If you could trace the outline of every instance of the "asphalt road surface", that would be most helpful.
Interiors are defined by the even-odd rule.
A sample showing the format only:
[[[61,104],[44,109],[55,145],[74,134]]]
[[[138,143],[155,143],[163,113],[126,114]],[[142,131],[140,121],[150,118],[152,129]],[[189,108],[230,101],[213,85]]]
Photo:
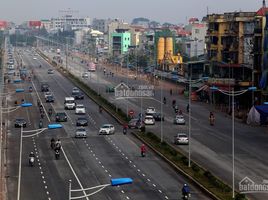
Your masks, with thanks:
[[[125,185],[118,187],[109,187],[94,195],[90,199],[179,199],[181,186],[188,181],[178,174],[168,165],[152,152],[150,150],[145,158],[140,157],[140,152],[139,147],[142,144],[130,135],[123,135],[121,126],[108,114],[104,112],[101,115],[98,111],[98,106],[87,97],[85,99],[78,102],[85,104],[89,124],[86,128],[89,136],[85,139],[78,139],[74,138],[77,117],[73,110],[65,111],[68,116],[68,122],[63,122],[63,129],[53,130],[46,130],[36,136],[23,138],[21,178],[21,199],[29,200],[32,199],[67,199],[69,191],[69,180],[72,180],[72,189],[83,189],[98,185],[109,183],[111,178],[129,177],[133,179],[132,185]],[[33,103],[33,107],[27,108],[20,108],[19,110],[9,114],[8,131],[7,176],[8,199],[12,200],[17,198],[19,145],[20,129],[14,127],[13,121],[16,117],[23,116],[29,124],[24,130],[23,135],[28,135],[27,130],[38,129],[40,114],[37,105],[37,98],[41,101],[46,111],[50,108],[54,109],[51,118],[46,115],[43,121],[45,126],[50,123],[55,123],[55,113],[64,111],[63,102],[65,97],[70,95],[74,85],[56,71],[52,74],[48,74],[47,71],[50,67],[46,61],[37,56],[35,61],[32,54],[26,51],[22,51],[22,57],[23,63],[28,69],[34,73],[35,79],[31,82],[26,82],[16,85],[11,85],[9,89],[11,91],[15,87],[20,87],[27,88],[31,85],[34,89],[32,93],[24,93],[11,96],[9,100],[10,105],[14,100],[23,98],[27,101]],[[44,96],[40,90],[40,82],[47,82],[50,86],[55,98],[55,103],[45,103]],[[59,160],[55,159],[53,150],[50,149],[50,140],[52,137],[61,139],[62,147],[61,156]],[[116,129],[116,134],[108,136],[98,135],[98,128],[105,123],[110,123],[114,125]],[[198,189],[190,185],[192,192],[192,199],[209,199],[204,195]],[[36,156],[36,162],[34,167],[28,166],[28,155],[32,150]],[[76,194],[72,192],[72,197],[84,194],[80,192]],[[41,63],[42,67],[38,68]]]
[[[154,97],[150,99],[116,99],[114,93],[105,93],[106,86],[115,86],[122,82],[132,87],[137,88],[144,85],[153,85],[148,80],[140,79],[134,80],[135,72],[128,72],[123,69],[123,73],[119,73],[122,69],[119,67],[109,67],[99,64],[97,71],[90,74],[89,78],[84,80],[87,84],[126,112],[132,109],[136,115],[141,112],[144,113],[145,109],[150,106],[154,106],[159,112],[161,109],[161,89],[162,91],[162,97],[166,96],[167,104],[163,106],[163,111],[165,118],[162,128],[162,135],[166,141],[173,143],[173,138],[176,133],[181,132],[188,133],[188,124],[189,116],[186,111],[187,99],[180,95],[169,95],[170,84],[165,83],[154,86]],[[231,185],[232,185],[232,123],[231,118],[220,112],[215,111],[212,106],[198,102],[192,102],[191,129],[191,158],[195,161],[203,166]],[[249,126],[236,120],[235,125],[235,186],[238,191],[239,183],[243,178],[247,177],[254,181],[257,185],[266,181],[268,158],[266,151],[268,141],[267,130],[265,127],[255,127]],[[74,74],[80,77],[83,72],[87,71],[87,64],[82,64],[80,59],[68,57],[68,69]],[[174,98],[185,116],[186,122],[185,126],[174,125],[173,121],[175,114],[172,108],[171,103]],[[161,137],[161,123],[157,122],[154,126],[147,126],[146,129],[152,131]],[[216,118],[215,125],[213,127],[209,125],[208,117],[211,110],[213,110]],[[268,198],[268,194],[259,193],[248,195],[253,199],[263,199]],[[188,156],[189,150],[188,146],[177,146],[182,149]],[[111,70],[116,74],[113,77],[109,75]],[[52,58],[53,54],[48,52],[44,52]],[[103,72],[104,67],[106,70],[106,76]],[[64,55],[62,60],[66,61]]]

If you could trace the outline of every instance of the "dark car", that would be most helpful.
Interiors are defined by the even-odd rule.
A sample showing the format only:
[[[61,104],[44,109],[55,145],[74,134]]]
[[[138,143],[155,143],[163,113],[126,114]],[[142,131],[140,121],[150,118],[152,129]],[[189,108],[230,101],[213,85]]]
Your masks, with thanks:
[[[48,92],[49,90],[49,85],[46,83],[42,83],[41,86],[41,91],[44,92]]]
[[[128,124],[128,126],[131,130],[131,128],[138,129],[142,127],[143,125],[142,121],[139,119],[131,119]]]
[[[79,91],[80,92],[73,92],[72,95],[76,100],[83,99],[84,99],[84,94],[83,93]]]
[[[65,112],[58,112],[60,113],[56,113],[55,120],[56,118],[56,122],[67,122],[67,116]]]
[[[152,114],[156,122],[157,121],[162,121],[160,120],[164,121],[164,116],[160,113],[154,113]]]
[[[49,74],[53,74],[54,72],[54,70],[52,69],[48,69],[47,73]]]
[[[26,127],[27,123],[25,119],[21,118],[17,118],[17,120],[16,118],[14,124],[15,128],[20,127]]]
[[[76,125],[79,126],[88,126],[88,119],[85,117],[79,117],[76,122]]]
[[[49,95],[47,96],[46,97],[46,102],[50,103],[54,102],[54,96],[53,95]]]

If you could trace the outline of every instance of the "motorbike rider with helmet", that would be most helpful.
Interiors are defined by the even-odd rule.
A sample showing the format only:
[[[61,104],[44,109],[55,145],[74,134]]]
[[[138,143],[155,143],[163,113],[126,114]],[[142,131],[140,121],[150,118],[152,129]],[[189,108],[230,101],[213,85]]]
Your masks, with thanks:
[[[188,199],[190,195],[190,189],[188,185],[186,184],[185,183],[182,189],[182,195],[183,199]]]
[[[144,157],[145,157],[146,149],[145,144],[142,144],[141,147],[141,156]]]

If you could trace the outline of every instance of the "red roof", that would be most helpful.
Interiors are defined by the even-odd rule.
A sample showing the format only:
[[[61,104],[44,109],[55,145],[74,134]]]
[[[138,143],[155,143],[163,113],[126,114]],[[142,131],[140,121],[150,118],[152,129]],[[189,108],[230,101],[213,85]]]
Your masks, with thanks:
[[[265,8],[263,7],[259,9],[256,14],[258,15],[256,16],[265,16],[266,12],[268,12],[268,8],[266,6]]]

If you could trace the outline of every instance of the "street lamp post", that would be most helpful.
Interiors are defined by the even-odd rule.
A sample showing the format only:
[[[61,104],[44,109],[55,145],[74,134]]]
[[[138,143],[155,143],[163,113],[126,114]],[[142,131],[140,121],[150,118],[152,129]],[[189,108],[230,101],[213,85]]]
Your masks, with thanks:
[[[99,192],[105,188],[109,186],[117,186],[129,184],[132,184],[133,180],[130,178],[115,178],[110,180],[110,183],[96,186],[84,189],[71,189],[71,179],[69,182],[69,200],[75,199],[79,199],[86,198],[95,194]],[[71,196],[72,192],[84,192],[85,195],[77,197],[78,196],[74,197]],[[85,192],[90,190],[94,190],[95,189],[97,190],[93,192],[88,194],[85,194]]]
[[[214,86],[210,88],[212,90],[221,92],[223,94],[227,95],[232,98],[232,197],[234,200],[235,196],[235,179],[234,181],[235,175],[234,177],[235,173],[235,126],[234,128],[235,123],[234,104],[234,97],[237,96],[241,95],[247,92],[248,91],[252,91],[256,90],[256,87],[250,87],[247,89],[239,91],[234,91],[234,89],[232,89],[231,93],[230,91],[222,90]]]
[[[38,135],[46,130],[51,129],[55,129],[62,128],[62,125],[60,124],[49,124],[48,127],[39,129],[32,130],[26,131],[23,130],[23,126],[21,126],[20,137],[20,147],[19,162],[19,166],[18,181],[18,185],[17,200],[20,200],[20,193],[21,177],[21,171],[22,155],[22,141],[23,137],[27,138],[28,137],[32,137]],[[34,133],[32,134],[23,136],[23,133]],[[28,107],[27,105],[26,107]]]

